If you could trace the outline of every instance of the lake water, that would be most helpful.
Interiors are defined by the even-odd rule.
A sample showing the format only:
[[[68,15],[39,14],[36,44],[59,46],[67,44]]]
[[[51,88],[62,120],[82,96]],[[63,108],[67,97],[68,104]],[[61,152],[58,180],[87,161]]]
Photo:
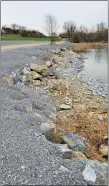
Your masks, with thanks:
[[[82,72],[84,74],[88,76],[89,77],[90,77],[94,78],[99,79],[104,82],[108,82],[108,50],[106,49],[92,49],[87,52],[83,53],[80,54],[84,61],[84,66]]]

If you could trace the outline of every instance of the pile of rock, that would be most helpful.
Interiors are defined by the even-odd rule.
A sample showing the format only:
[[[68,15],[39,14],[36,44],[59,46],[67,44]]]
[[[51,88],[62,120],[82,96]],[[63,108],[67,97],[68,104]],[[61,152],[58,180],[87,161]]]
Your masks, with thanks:
[[[42,65],[38,65],[34,63],[31,63],[19,71],[19,73],[15,73],[13,77],[13,83],[16,84],[17,82],[21,82],[27,85],[27,84],[32,83],[35,81],[37,82],[37,80],[40,85],[40,83],[43,79],[43,78],[47,77],[45,78],[57,78],[57,75],[54,67],[53,66],[52,61],[46,61],[46,63]]]

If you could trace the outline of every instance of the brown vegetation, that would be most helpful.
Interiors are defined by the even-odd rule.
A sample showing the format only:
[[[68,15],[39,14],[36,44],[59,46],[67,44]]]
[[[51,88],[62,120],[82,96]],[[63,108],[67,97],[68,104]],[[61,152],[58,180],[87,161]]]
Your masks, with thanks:
[[[102,49],[106,47],[107,45],[107,43],[100,42],[96,42],[90,43],[82,42],[84,43],[75,43],[75,46],[72,48],[74,52],[87,52],[89,48],[90,49]]]
[[[57,131],[54,137],[54,142],[59,143],[61,142],[61,134],[67,131],[75,133],[86,138],[88,145],[86,152],[86,156],[91,159],[94,159],[99,160],[103,162],[107,161],[107,158],[102,156],[102,154],[100,154],[99,148],[101,144],[106,144],[107,146],[107,139],[103,139],[108,135],[108,113],[107,115],[108,109],[107,104],[104,99],[103,97],[93,95],[87,88],[81,86],[79,82],[75,80],[69,85],[71,86],[65,86],[69,83],[65,81],[67,80],[62,80],[62,82],[59,80],[58,82],[51,91],[54,99],[59,101],[60,102],[65,101],[65,97],[67,96],[68,98],[72,100],[72,106],[71,110],[69,110],[57,111],[57,117],[55,121],[54,121],[56,125],[56,131]],[[97,118],[100,114],[103,118],[103,123]]]

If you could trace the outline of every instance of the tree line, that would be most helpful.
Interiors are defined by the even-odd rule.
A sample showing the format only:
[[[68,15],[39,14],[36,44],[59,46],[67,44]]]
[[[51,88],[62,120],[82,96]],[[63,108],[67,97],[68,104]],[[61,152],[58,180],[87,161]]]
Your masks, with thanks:
[[[9,25],[11,26],[9,27],[5,25],[6,26],[2,26],[1,35],[5,34],[9,34],[13,35],[13,34],[22,36],[23,37],[32,37],[39,38],[48,37],[46,36],[42,33],[38,31],[34,30],[29,30],[24,26],[20,26],[16,24],[11,24],[13,25]]]
[[[77,27],[75,23],[71,21],[66,21],[68,22],[65,22],[63,26],[64,32],[59,35],[61,38],[68,38],[69,40],[69,41],[77,43],[82,42],[99,42],[103,41],[104,42],[108,42],[108,28],[104,25],[106,24],[102,22],[96,25],[95,30],[94,28],[90,30],[89,31],[87,27],[81,25],[79,29],[77,29]]]
[[[105,24],[105,23],[102,22],[97,24],[95,28],[90,30],[86,27],[82,25],[78,28],[76,24],[72,21],[66,21],[63,26],[63,30],[64,32],[59,34],[58,36],[61,38],[66,38],[71,42],[79,43],[80,42],[99,42],[103,41],[104,42],[108,42],[108,29]],[[56,19],[53,15],[49,14],[48,13],[45,17],[45,31],[47,32],[48,36],[46,36],[42,33],[38,31],[34,30],[28,30],[26,27],[17,25],[18,24],[12,24],[10,28],[5,26],[2,27],[2,30],[4,30],[6,34],[19,34],[20,36],[27,37],[37,37],[35,38],[44,37],[50,37],[51,39],[51,43],[54,41],[57,36],[57,33],[56,35],[58,28],[59,28],[58,23]],[[3,34],[2,32],[1,34]]]

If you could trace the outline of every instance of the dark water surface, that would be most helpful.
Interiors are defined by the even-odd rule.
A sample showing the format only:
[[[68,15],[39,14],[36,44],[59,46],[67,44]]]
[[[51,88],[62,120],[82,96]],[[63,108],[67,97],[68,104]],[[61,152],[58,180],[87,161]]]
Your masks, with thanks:
[[[84,60],[84,66],[82,72],[82,74],[84,74],[88,76],[89,77],[90,77],[94,78],[99,79],[104,82],[108,82],[108,50],[106,49],[92,49],[85,53],[82,53],[80,54],[82,58],[86,58]]]

